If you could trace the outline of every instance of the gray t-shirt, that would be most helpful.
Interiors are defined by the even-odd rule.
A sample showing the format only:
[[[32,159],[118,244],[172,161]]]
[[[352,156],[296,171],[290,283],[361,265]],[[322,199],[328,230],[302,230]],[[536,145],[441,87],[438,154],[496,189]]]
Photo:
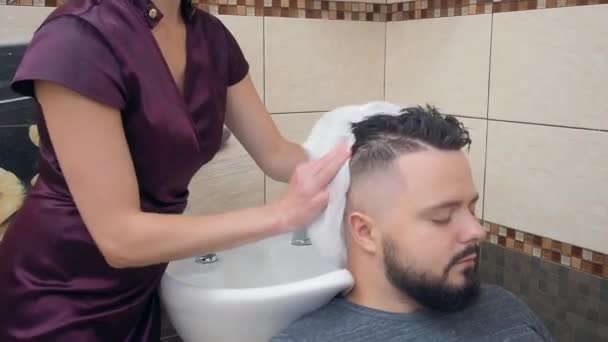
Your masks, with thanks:
[[[271,342],[386,342],[421,341],[429,342],[472,341],[512,342],[554,341],[547,329],[527,306],[507,290],[496,286],[483,285],[481,294],[476,302],[464,310],[454,313],[438,313],[425,310],[409,314],[397,314],[380,311],[357,305],[339,297],[334,298],[330,303],[298,320],[271,339]]]

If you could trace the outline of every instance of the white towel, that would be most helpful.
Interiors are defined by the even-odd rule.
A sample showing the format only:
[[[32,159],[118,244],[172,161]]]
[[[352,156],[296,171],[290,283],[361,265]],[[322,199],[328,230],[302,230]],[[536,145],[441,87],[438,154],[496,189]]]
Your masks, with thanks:
[[[388,114],[397,115],[402,107],[388,102],[371,102],[366,104],[341,107],[326,113],[316,122],[303,146],[311,159],[317,159],[329,152],[340,143],[346,140],[349,148],[355,143],[351,128],[351,123],[359,122],[371,115],[378,114]],[[328,187],[330,199],[327,207],[307,228],[312,244],[324,258],[328,259],[338,267],[346,267],[346,253],[345,244],[341,233],[346,202],[346,195],[350,185],[349,163],[347,161],[341,168]]]

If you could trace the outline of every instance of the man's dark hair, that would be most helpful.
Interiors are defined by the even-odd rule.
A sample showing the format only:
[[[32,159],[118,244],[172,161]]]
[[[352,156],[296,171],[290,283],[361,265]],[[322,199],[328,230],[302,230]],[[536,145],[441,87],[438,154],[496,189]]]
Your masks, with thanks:
[[[398,115],[393,115],[380,113],[368,117],[361,121],[351,125],[355,140],[352,150],[350,165],[352,175],[359,175],[373,170],[385,168],[397,158],[404,154],[431,148],[442,150],[459,150],[466,146],[470,146],[471,140],[468,132],[462,123],[453,116],[441,114],[436,108],[427,105],[424,109],[422,106],[403,108]]]

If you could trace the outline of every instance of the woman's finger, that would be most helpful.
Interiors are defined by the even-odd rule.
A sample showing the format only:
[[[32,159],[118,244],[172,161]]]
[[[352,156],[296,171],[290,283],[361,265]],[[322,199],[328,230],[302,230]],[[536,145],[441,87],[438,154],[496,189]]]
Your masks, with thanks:
[[[333,179],[339,170],[345,162],[349,159],[350,155],[350,151],[342,151],[338,154],[333,157],[333,158],[328,160],[323,164],[321,164],[314,178],[324,187]]]
[[[331,160],[333,160],[340,155],[347,152],[346,143],[342,142],[327,153],[322,157],[314,161],[310,166],[309,172],[314,175],[318,174],[320,170],[324,168]]]

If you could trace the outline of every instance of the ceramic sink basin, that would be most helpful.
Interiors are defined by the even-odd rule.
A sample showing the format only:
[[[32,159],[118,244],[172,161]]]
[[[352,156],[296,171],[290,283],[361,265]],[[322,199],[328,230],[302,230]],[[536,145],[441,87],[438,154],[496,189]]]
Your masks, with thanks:
[[[161,299],[171,322],[182,339],[187,342],[266,342],[277,332],[301,316],[322,306],[336,295],[349,289],[353,283],[351,274],[319,256],[313,246],[295,246],[291,244],[291,235],[283,235],[245,246],[217,253],[217,261],[209,264],[203,264],[192,258],[171,262],[168,267],[162,280],[160,290]]]

